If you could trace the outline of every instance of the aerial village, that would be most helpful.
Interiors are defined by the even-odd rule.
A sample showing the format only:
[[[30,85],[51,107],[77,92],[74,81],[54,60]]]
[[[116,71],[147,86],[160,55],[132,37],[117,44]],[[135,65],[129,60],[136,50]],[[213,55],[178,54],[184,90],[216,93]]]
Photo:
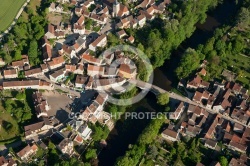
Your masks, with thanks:
[[[181,101],[175,104],[175,110],[169,117],[173,122],[161,134],[164,139],[174,142],[176,141],[180,141],[181,137],[193,138],[198,136],[203,142],[205,147],[209,148],[216,151],[221,151],[219,144],[222,144],[232,151],[233,154],[240,154],[239,158],[233,158],[228,165],[245,165],[248,161],[246,154],[250,139],[250,129],[249,127],[250,123],[249,119],[250,115],[250,109],[248,100],[249,98],[248,90],[239,84],[232,81],[215,82],[211,83],[203,80],[202,78],[208,74],[206,70],[206,61],[204,61],[196,73],[185,79],[183,79],[179,82],[178,87],[186,92],[193,103],[192,105]],[[232,78],[233,74],[228,71],[222,71],[226,78],[227,77]],[[210,165],[220,164],[217,160]],[[173,123],[177,121],[179,123]]]
[[[124,89],[119,88],[130,79],[136,78],[137,71],[135,66],[126,56],[124,52],[119,51],[108,54],[101,57],[94,56],[94,53],[105,49],[108,41],[107,36],[111,31],[115,31],[115,35],[121,40],[125,41],[129,44],[133,43],[136,39],[126,33],[124,29],[129,28],[141,28],[158,15],[166,12],[165,8],[171,1],[165,0],[161,3],[154,0],[130,1],[139,5],[135,6],[136,10],[132,10],[116,0],[105,0],[102,2],[97,2],[93,0],[59,0],[55,3],[53,2],[48,9],[49,13],[69,13],[72,17],[72,24],[66,24],[61,22],[57,25],[49,24],[46,30],[42,45],[43,51],[43,63],[40,67],[34,68],[30,66],[28,55],[22,55],[22,60],[12,62],[2,73],[3,80],[0,88],[4,90],[38,89],[32,96],[37,118],[39,122],[30,124],[24,127],[25,131],[25,140],[28,144],[20,151],[15,153],[22,162],[27,162],[38,152],[38,146],[45,149],[48,148],[39,137],[49,136],[60,152],[66,156],[70,156],[75,155],[74,144],[86,144],[90,142],[93,131],[89,128],[87,122],[94,124],[98,123],[108,126],[109,130],[113,129],[114,123],[110,114],[103,109],[109,96],[99,91],[114,91],[123,92]],[[197,73],[184,80],[180,80],[178,87],[186,91],[194,104],[188,104],[184,102],[180,102],[175,106],[176,110],[168,117],[174,122],[160,134],[165,139],[172,142],[180,141],[181,137],[198,137],[202,139],[206,147],[216,150],[221,142],[233,151],[241,153],[241,157],[232,159],[229,163],[246,163],[245,153],[249,145],[250,133],[249,124],[250,108],[247,100],[249,99],[248,90],[243,87],[239,84],[231,81],[209,83],[201,78],[207,74],[206,67],[206,62],[204,61]],[[69,92],[68,98],[77,98],[75,94],[88,90],[94,90],[96,92],[85,107],[80,109],[80,116],[68,120],[66,126],[54,117],[49,116],[49,112],[54,110],[52,110],[50,101],[45,98],[40,90],[52,91],[58,89]],[[12,159],[12,153],[6,157],[0,157],[0,164],[5,165],[17,165],[15,160]],[[64,11],[62,4],[71,4],[75,6],[72,11]],[[25,79],[21,80],[17,79],[19,71],[23,71]],[[70,79],[72,75],[76,75],[73,83]],[[114,18],[118,20],[118,23],[112,21]],[[52,132],[47,135],[47,130]],[[91,21],[93,25],[87,25]],[[6,64],[2,60],[1,65]],[[214,114],[208,110],[213,110]]]
[[[14,61],[2,71],[2,77],[1,90],[8,90],[37,89],[32,95],[33,102],[38,122],[30,124],[24,127],[26,146],[18,152],[10,153],[5,157],[0,158],[1,165],[17,165],[12,156],[18,157],[20,162],[29,162],[37,152],[39,148],[46,149],[48,148],[42,140],[42,138],[49,136],[52,141],[63,156],[69,157],[76,154],[74,148],[75,144],[79,145],[91,143],[91,135],[93,131],[89,127],[87,123],[97,124],[96,122],[106,126],[112,131],[114,123],[109,113],[103,110],[108,96],[100,91],[114,91],[120,93],[127,90],[120,87],[130,79],[135,79],[137,72],[135,64],[130,59],[126,57],[125,53],[119,50],[109,54],[105,54],[101,57],[94,56],[95,52],[106,49],[107,43],[107,36],[112,30],[119,39],[131,44],[135,41],[135,37],[127,35],[124,29],[129,28],[142,28],[157,15],[165,12],[166,5],[171,2],[167,0],[157,3],[153,0],[145,0],[137,2],[136,11],[133,11],[126,6],[116,0],[109,0],[102,2],[97,2],[93,0],[79,1],[81,0],[58,0],[56,3],[52,2],[48,9],[49,13],[56,14],[70,14],[72,17],[71,24],[66,24],[61,21],[58,25],[48,24],[42,44],[43,55],[43,63],[38,67],[34,67],[30,64],[28,55],[22,55],[22,60]],[[85,90],[91,90],[95,91],[94,95],[86,102],[84,107],[79,109],[80,115],[77,117],[73,115],[72,119],[67,119],[66,125],[54,116],[50,116],[50,112],[56,111],[51,107],[52,103],[44,97],[43,91],[53,91],[68,92],[67,97],[73,100],[80,97],[76,95]],[[62,4],[69,4],[74,6],[73,11],[65,11]],[[6,63],[1,59],[0,63],[3,67]],[[67,105],[69,112],[73,109],[71,106]],[[112,19],[119,19],[118,23],[113,22]],[[23,79],[19,78],[20,71],[23,75]],[[74,82],[70,81],[74,75]],[[90,21],[92,25],[87,25]]]

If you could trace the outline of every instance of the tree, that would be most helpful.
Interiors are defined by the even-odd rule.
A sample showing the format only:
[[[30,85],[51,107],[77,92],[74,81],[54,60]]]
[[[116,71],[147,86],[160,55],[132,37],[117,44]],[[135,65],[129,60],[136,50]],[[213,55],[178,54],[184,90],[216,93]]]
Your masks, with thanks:
[[[89,160],[96,157],[97,156],[96,151],[96,149],[88,149],[85,155],[85,159],[88,160]]]
[[[12,59],[17,60],[21,60],[22,58],[21,51],[20,50],[16,50],[15,53],[14,58]]]
[[[186,77],[199,67],[200,63],[200,59],[201,60],[199,55],[194,49],[188,48],[185,52],[181,59],[181,61],[178,68],[177,68],[175,72],[176,72],[176,74],[179,79],[184,78]]]
[[[227,166],[228,165],[228,161],[226,157],[222,156],[219,157],[219,161],[221,165],[222,166]]]
[[[39,61],[38,54],[38,45],[36,40],[32,40],[30,43],[29,47],[28,54],[30,61],[30,62],[32,65],[36,65]]]
[[[3,56],[5,63],[7,63],[8,64],[12,62],[12,57],[8,54],[4,54],[4,58]]]
[[[25,92],[18,92],[15,97],[16,99],[21,100],[25,100],[26,99],[26,95]]]
[[[157,103],[161,105],[167,105],[169,102],[169,97],[168,93],[162,93],[158,95],[157,98]]]

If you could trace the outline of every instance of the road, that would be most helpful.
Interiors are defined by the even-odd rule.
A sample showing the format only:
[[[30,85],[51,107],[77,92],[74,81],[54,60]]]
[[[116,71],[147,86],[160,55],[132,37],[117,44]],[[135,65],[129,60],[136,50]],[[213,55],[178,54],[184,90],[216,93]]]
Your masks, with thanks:
[[[68,93],[71,95],[78,97],[80,97],[80,92],[75,91],[70,89],[66,87],[62,87],[62,86],[56,84],[49,79],[44,75],[42,76],[36,77],[38,78],[45,81],[50,82],[52,85],[53,83],[53,85],[55,89],[59,89]]]
[[[212,114],[217,114],[221,117],[235,123],[238,123],[246,127],[249,127],[245,124],[244,124],[241,122],[228,116],[226,116],[222,114],[215,110],[204,107],[204,105],[200,104],[197,103],[193,101],[186,97],[184,97],[175,93],[167,91],[157,86],[149,84],[149,83],[144,82],[140,80],[130,80],[130,82],[136,84],[136,86],[141,88],[144,89],[148,89],[156,95],[160,94],[161,93],[168,93],[170,98],[185,102],[189,104],[198,106],[204,109],[208,112]]]

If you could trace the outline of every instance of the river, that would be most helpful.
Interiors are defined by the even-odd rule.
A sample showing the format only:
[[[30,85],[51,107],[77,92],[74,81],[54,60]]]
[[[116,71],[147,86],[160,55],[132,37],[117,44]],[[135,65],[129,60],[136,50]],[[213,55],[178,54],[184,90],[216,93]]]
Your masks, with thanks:
[[[242,0],[238,0],[238,4],[236,4],[236,0],[224,0],[223,4],[220,4],[213,12],[209,12],[205,22],[206,23],[200,24],[199,23],[195,26],[197,27],[195,31],[192,36],[188,39],[185,40],[177,50],[172,53],[171,58],[171,59],[166,61],[163,66],[159,67],[154,70],[154,85],[156,85],[162,88],[162,89],[169,90],[173,87],[176,87],[178,81],[175,76],[174,72],[180,61],[183,51],[189,47],[194,48],[195,48],[200,44],[205,44],[208,39],[212,37],[215,29],[221,25],[229,23],[234,17],[236,15],[240,5],[242,2]]]
[[[153,84],[158,86],[165,90],[169,90],[177,84],[177,80],[175,76],[174,72],[179,62],[183,52],[186,48],[191,47],[195,48],[199,44],[203,44],[212,36],[215,29],[221,25],[227,23],[236,14],[238,7],[233,0],[225,0],[225,2],[217,7],[212,13],[208,13],[208,16],[204,24],[197,24],[197,28],[193,35],[188,39],[184,42],[181,45],[177,50],[172,53],[171,59],[166,61],[163,66],[155,69],[154,72],[154,80]],[[138,137],[141,132],[149,122],[148,120],[140,120],[142,121],[134,120],[120,121],[116,122],[116,135],[112,134],[108,135],[110,139],[107,140],[108,146],[100,153],[98,157],[99,161],[99,165],[104,166],[108,165],[113,165],[117,158],[124,155],[130,144],[134,144]],[[158,110],[156,103],[156,97],[150,92],[143,100],[136,104],[129,110],[133,110],[141,112],[146,110],[149,111],[154,111]]]

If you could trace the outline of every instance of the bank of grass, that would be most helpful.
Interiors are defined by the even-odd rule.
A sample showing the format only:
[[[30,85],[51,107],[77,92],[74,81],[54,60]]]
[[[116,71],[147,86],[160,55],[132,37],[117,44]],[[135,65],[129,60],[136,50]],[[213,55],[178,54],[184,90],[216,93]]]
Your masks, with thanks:
[[[27,1],[25,0],[1,0],[0,11],[0,31],[5,31],[11,24],[24,3]]]

